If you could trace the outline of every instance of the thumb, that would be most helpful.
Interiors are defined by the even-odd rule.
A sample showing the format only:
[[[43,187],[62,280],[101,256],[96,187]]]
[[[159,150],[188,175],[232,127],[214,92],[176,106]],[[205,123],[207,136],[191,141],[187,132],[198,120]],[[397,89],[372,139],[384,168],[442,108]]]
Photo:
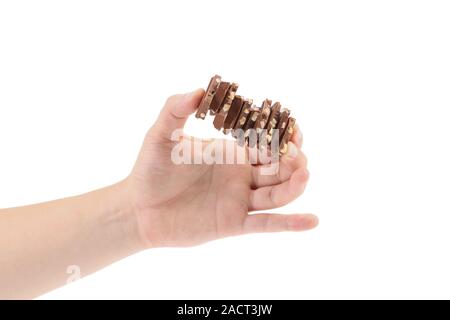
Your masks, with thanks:
[[[184,94],[180,94],[174,95],[168,98],[158,117],[158,118],[152,129],[153,133],[162,137],[170,139],[171,135],[174,130],[183,128],[190,114],[192,114],[197,108],[204,94],[204,89],[197,89],[197,90]]]

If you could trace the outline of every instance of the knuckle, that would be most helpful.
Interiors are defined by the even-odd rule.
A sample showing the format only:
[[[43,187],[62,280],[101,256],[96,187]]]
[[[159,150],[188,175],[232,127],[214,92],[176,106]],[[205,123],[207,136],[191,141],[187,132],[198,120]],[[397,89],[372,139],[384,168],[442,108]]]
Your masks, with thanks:
[[[300,165],[304,167],[307,167],[308,161],[308,159],[306,155],[301,151],[300,152],[300,158],[299,156]]]
[[[165,104],[168,105],[173,104],[177,99],[179,95],[178,94],[174,94],[174,95],[169,96],[166,100]]]

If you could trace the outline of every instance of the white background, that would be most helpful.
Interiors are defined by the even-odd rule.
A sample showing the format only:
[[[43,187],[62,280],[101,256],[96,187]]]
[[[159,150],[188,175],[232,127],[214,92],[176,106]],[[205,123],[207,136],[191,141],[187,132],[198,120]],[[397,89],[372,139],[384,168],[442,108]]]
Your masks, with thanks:
[[[322,224],[316,230],[299,234],[254,235],[218,241],[190,249],[157,249],[138,254],[71,285],[48,294],[42,298],[441,298],[450,298],[450,234],[449,171],[450,45],[450,7],[447,1],[155,1],[91,1],[0,1],[0,207],[16,206],[78,194],[113,183],[126,176],[133,165],[143,137],[168,95],[206,86],[214,72],[240,84],[239,93],[259,100],[268,97],[282,102],[293,110],[305,136],[304,149],[309,159],[311,179],[305,194],[278,212],[312,212],[319,215]],[[210,118],[207,122],[191,119],[187,128],[190,133],[206,137],[215,133]]]

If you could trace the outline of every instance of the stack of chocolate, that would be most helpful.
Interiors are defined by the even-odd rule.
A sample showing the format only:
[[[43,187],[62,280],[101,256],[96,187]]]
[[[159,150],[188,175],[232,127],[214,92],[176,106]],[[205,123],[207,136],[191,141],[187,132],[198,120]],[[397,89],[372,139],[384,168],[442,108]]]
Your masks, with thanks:
[[[239,84],[222,81],[221,76],[215,75],[211,79],[204,96],[198,108],[196,115],[197,118],[205,119],[208,112],[215,117],[213,123],[217,130],[222,130],[226,134],[231,133],[233,137],[237,138],[240,145],[246,144],[250,147],[255,147],[262,148],[271,147],[272,138],[274,133],[278,133],[279,141],[278,145],[273,146],[281,155],[286,153],[288,148],[288,143],[294,131],[295,119],[290,116],[290,112],[287,108],[282,108],[279,102],[272,103],[269,99],[264,100],[261,107],[254,105],[252,99],[248,99],[236,94]]]

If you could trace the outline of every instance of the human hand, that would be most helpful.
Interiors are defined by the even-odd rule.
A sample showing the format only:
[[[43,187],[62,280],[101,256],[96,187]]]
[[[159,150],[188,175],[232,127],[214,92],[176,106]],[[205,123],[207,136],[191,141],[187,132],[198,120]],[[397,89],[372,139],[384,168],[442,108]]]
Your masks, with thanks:
[[[177,145],[191,142],[193,138],[183,135],[180,142],[171,140],[171,133],[184,126],[188,116],[196,110],[204,91],[198,90],[190,94],[174,96],[168,99],[157,120],[146,136],[135,166],[127,178],[116,184],[80,195],[37,204],[0,210],[0,284],[0,298],[32,298],[67,283],[67,267],[73,267],[85,276],[113,262],[146,248],[173,246],[182,247],[195,245],[223,237],[259,232],[298,231],[310,229],[316,226],[318,221],[314,215],[253,214],[248,213],[280,207],[296,199],[304,190],[308,177],[305,157],[301,151],[301,134],[297,127],[290,143],[287,154],[280,159],[278,173],[269,175],[265,164],[252,165],[249,161],[236,161],[231,164],[175,164],[172,152]],[[212,141],[200,142],[200,148],[192,148],[205,161],[203,149],[207,151]],[[246,149],[239,149],[245,151],[244,160],[253,154]],[[222,139],[211,140],[220,145]],[[226,140],[236,147],[236,141]]]
[[[297,126],[289,146],[289,153],[281,158],[278,174],[265,175],[260,172],[263,165],[241,164],[175,164],[171,159],[171,151],[177,142],[171,140],[171,134],[175,130],[183,127],[189,115],[195,111],[205,91],[200,89],[188,94],[172,96],[168,99],[157,120],[146,136],[137,161],[129,177],[124,181],[138,226],[140,237],[146,247],[174,246],[178,247],[191,246],[224,237],[259,232],[301,231],[313,228],[319,223],[317,217],[310,214],[281,214],[267,213],[249,214],[249,212],[272,209],[288,204],[302,194],[309,176],[305,155],[301,152],[302,136]],[[192,139],[184,135],[181,139]]]

